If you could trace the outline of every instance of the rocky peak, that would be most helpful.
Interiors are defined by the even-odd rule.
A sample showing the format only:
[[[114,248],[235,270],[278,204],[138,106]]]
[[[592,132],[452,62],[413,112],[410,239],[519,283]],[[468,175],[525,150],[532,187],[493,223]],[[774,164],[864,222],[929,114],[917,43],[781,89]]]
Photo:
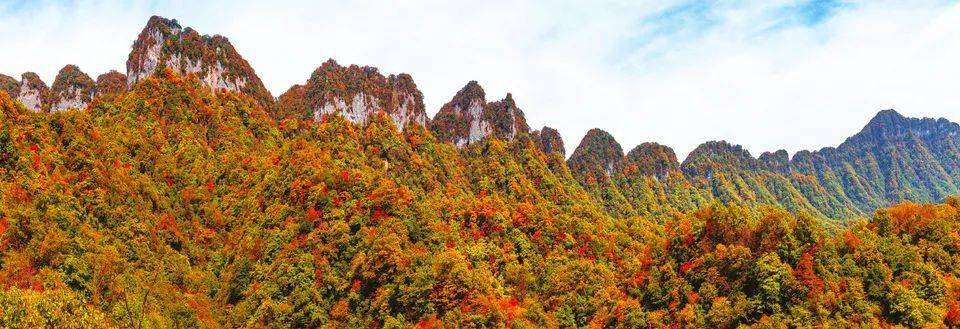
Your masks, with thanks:
[[[485,92],[477,81],[469,81],[465,86],[458,91],[448,104],[454,107],[458,107],[462,109],[470,108],[472,104],[478,104],[482,105],[486,104]]]
[[[521,133],[528,133],[529,129],[522,110],[518,108],[512,94],[508,93],[503,100],[487,103],[485,99],[485,93],[476,81],[470,81],[447,103],[440,110],[434,118],[431,128],[439,139],[452,142],[459,148],[479,141],[489,136],[507,140],[511,140]]]
[[[17,99],[19,101],[28,109],[35,111],[40,111],[44,109],[45,101],[48,97],[49,89],[46,84],[42,81],[36,73],[30,72],[22,73]]]
[[[749,170],[753,171],[759,168],[758,161],[752,157],[750,153],[740,145],[733,145],[725,141],[710,141],[700,145],[690,153],[681,166],[684,173],[693,176],[710,176],[714,171],[733,170]]]
[[[774,152],[765,152],[760,155],[758,159],[759,163],[765,168],[769,170],[781,173],[785,173],[789,172],[789,166],[790,164],[788,151],[782,149]]]
[[[880,110],[868,123],[867,126],[894,126],[906,122],[908,119],[895,110],[893,109]]]
[[[20,82],[14,78],[0,73],[0,91],[6,92],[11,99],[16,97],[18,95]]]
[[[588,131],[567,162],[570,169],[580,180],[587,181],[591,179],[598,180],[608,179],[612,176],[621,171],[624,154],[621,146],[612,135],[600,129],[595,128]]]
[[[116,94],[127,90],[127,83],[126,85],[127,78],[125,74],[112,70],[99,76],[96,81],[97,88],[96,95],[101,95]]]
[[[427,118],[422,94],[409,74],[403,74],[384,76],[375,67],[352,65],[343,67],[331,58],[315,70],[301,91],[298,87],[291,88],[283,97],[285,107],[296,107],[304,105],[316,120],[321,120],[324,115],[338,113],[352,122],[363,123],[374,113],[381,111],[390,116],[401,130],[409,124],[427,125]],[[291,108],[283,108],[279,111],[286,113],[300,113],[303,109]],[[302,92],[303,101],[297,99]]]
[[[160,69],[166,67],[181,75],[194,74],[208,87],[246,93],[265,106],[271,105],[273,101],[272,97],[247,61],[239,55],[227,38],[217,35],[212,36],[202,35],[190,28],[182,28],[177,21],[153,15],[134,43],[127,62],[127,83],[130,87],[138,81],[155,74]]]
[[[517,106],[511,93],[507,93],[506,97],[502,100],[490,103],[484,108],[484,114],[483,119],[490,123],[493,129],[493,135],[501,139],[511,140],[521,133],[529,133],[529,127],[526,122],[524,114]]]
[[[532,134],[533,140],[538,147],[546,154],[557,153],[561,155],[565,155],[565,148],[561,137],[558,131],[550,127],[545,126],[540,130],[534,131]]]
[[[679,172],[679,163],[676,155],[673,149],[667,146],[652,142],[647,142],[637,146],[626,155],[626,160],[627,166],[634,166],[638,173],[647,176],[654,177],[660,180],[668,178],[671,173]]]
[[[58,73],[51,88],[50,111],[60,111],[72,108],[83,109],[92,99],[96,89],[96,84],[88,75],[84,73],[75,65],[66,65]]]
[[[904,141],[915,137],[923,140],[940,139],[944,137],[951,137],[960,135],[960,125],[942,118],[938,120],[930,118],[917,119],[904,117],[893,109],[879,111],[865,126],[860,132],[846,140],[839,148],[844,149],[884,144],[891,142]]]

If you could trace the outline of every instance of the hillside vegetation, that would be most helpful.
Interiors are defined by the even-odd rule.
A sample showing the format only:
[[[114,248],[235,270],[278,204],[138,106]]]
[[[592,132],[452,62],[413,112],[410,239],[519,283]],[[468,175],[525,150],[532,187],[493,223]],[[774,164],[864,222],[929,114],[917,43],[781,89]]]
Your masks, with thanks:
[[[680,193],[689,206],[646,216],[614,207],[614,195],[599,194],[597,184],[632,182],[577,178],[560,154],[541,152],[541,141],[523,133],[508,141],[490,137],[459,150],[418,124],[400,129],[382,113],[359,125],[332,114],[319,121],[298,118],[275,121],[258,100],[244,94],[205,88],[196,76],[181,77],[169,70],[137,82],[131,90],[95,96],[87,109],[43,113],[31,111],[0,92],[0,326],[9,327],[621,327],[735,327],[739,325],[810,327],[960,325],[960,231],[957,226],[960,199],[950,198],[940,204],[905,203],[879,210],[868,220],[828,228],[818,215],[731,200]],[[656,163],[630,162],[623,170],[647,170],[669,186],[673,170]]]

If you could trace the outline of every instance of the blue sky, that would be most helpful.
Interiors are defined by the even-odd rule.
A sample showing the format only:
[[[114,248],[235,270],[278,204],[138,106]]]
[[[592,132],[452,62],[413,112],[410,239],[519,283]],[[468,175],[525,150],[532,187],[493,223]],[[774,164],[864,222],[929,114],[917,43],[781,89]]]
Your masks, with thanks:
[[[17,77],[24,71],[36,71],[49,84],[61,66],[75,63],[93,77],[111,69],[123,71],[129,48],[149,16],[156,14],[175,19],[204,33],[226,35],[251,64],[275,96],[306,79],[311,71],[329,57],[342,63],[377,66],[385,73],[410,72],[424,93],[430,116],[469,80],[479,80],[491,100],[512,92],[533,127],[547,125],[558,128],[571,152],[586,131],[597,126],[612,133],[626,149],[650,140],[673,146],[681,158],[701,142],[721,139],[746,146],[754,155],[781,147],[791,152],[836,145],[860,129],[879,109],[892,108],[911,116],[945,117],[960,122],[960,100],[955,90],[960,83],[960,8],[955,1],[843,1],[839,0],[695,1],[427,1],[148,1],[81,0],[71,1],[0,1],[0,40],[9,51],[0,52],[0,73]]]

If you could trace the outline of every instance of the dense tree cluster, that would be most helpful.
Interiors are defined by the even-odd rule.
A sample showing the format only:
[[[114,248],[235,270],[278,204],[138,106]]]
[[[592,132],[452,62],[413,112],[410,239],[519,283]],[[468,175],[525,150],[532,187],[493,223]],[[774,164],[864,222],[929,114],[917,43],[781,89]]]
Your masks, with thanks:
[[[0,91],[6,92],[9,95],[11,95],[11,98],[15,98],[19,94],[20,84],[15,78],[2,74],[0,74]]]
[[[417,124],[401,130],[383,113],[359,125],[334,114],[319,122],[297,118],[275,121],[254,97],[207,87],[195,76],[181,77],[168,69],[110,97],[94,99],[87,109],[34,113],[0,92],[0,324],[7,327],[411,327],[615,327],[858,326],[960,325],[960,256],[959,199],[949,199],[941,204],[905,203],[878,211],[872,218],[841,229],[823,226],[820,216],[703,198],[668,196],[690,203],[686,210],[669,209],[647,217],[613,210],[591,190],[598,184],[620,184],[612,180],[580,182],[559,153],[544,153],[533,136],[522,134],[508,142],[492,137],[459,150]],[[638,170],[676,172],[655,161]]]
[[[126,90],[127,88],[127,78],[125,74],[112,70],[99,76],[96,81],[97,95],[103,96],[116,94]]]

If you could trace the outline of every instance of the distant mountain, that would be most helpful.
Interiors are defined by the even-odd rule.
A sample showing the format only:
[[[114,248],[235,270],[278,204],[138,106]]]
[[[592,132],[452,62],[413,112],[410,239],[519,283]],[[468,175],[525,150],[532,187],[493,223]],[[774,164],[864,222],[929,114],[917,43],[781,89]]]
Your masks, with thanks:
[[[960,193],[960,125],[946,120],[905,118],[892,109],[879,112],[862,130],[836,147],[797,152],[792,158],[783,150],[762,153],[756,158],[741,146],[722,141],[709,141],[698,146],[680,163],[672,148],[655,143],[644,143],[626,152],[610,133],[597,129],[590,130],[564,164],[558,156],[548,162],[553,170],[568,173],[602,203],[605,209],[618,216],[662,216],[675,211],[688,211],[713,202],[741,204],[752,207],[775,206],[841,221],[865,216],[876,209],[903,200],[933,202]],[[491,102],[478,82],[470,80],[429,120],[423,95],[409,73],[384,75],[372,66],[343,65],[331,59],[318,66],[303,84],[294,85],[274,100],[252,68],[225,37],[204,35],[171,19],[153,16],[136,39],[126,62],[127,74],[111,71],[93,80],[73,64],[62,68],[50,88],[33,72],[24,73],[19,80],[0,74],[0,89],[31,111],[60,111],[72,108],[84,109],[99,99],[108,99],[132,88],[139,82],[166,69],[176,75],[196,77],[204,87],[241,93],[254,98],[274,120],[297,119],[324,121],[334,115],[355,123],[365,124],[382,112],[401,130],[413,125],[427,128],[437,140],[453,144],[459,149],[491,139],[529,141],[544,154],[567,154],[559,132],[547,126],[533,132],[512,94],[507,93],[503,99]]]
[[[127,79],[124,74],[114,71],[100,75],[95,81],[75,65],[70,64],[63,67],[58,73],[51,87],[47,86],[36,73],[30,72],[23,73],[20,82],[9,76],[0,74],[0,92],[5,92],[12,98],[23,104],[25,108],[38,112],[59,111],[70,109],[85,109],[96,97],[108,94],[115,94],[127,90]]]
[[[606,148],[597,148],[597,132],[590,131],[568,162],[573,173],[586,184],[598,177],[597,163],[624,170],[604,172],[616,183],[601,188],[616,188],[632,206],[638,216],[647,213],[645,203],[651,202],[650,198],[632,193],[641,190],[667,191],[683,195],[680,201],[669,201],[661,208],[682,210],[691,208],[690,200],[715,201],[753,205],[772,205],[838,220],[864,216],[876,209],[904,200],[924,202],[937,202],[960,192],[960,125],[945,120],[907,118],[892,110],[885,110],[878,113],[862,130],[835,148],[825,148],[816,152],[800,151],[790,160],[786,151],[767,152],[756,158],[740,146],[721,141],[706,142],[693,150],[679,167],[675,167],[675,156],[669,148],[645,144],[630,152],[626,165],[619,165],[619,154]],[[671,172],[678,173],[672,178],[683,181],[670,188],[664,186]],[[619,145],[608,136],[603,144]],[[583,170],[585,162],[594,164],[592,170]]]
[[[826,148],[817,152],[799,153],[791,162],[791,170],[814,176],[828,184],[838,183],[843,189],[834,191],[835,197],[850,200],[865,212],[900,200],[937,201],[958,193],[960,182],[960,146],[960,126],[945,119],[923,119],[907,118],[892,110],[886,110],[878,113],[862,130],[835,148]]]

